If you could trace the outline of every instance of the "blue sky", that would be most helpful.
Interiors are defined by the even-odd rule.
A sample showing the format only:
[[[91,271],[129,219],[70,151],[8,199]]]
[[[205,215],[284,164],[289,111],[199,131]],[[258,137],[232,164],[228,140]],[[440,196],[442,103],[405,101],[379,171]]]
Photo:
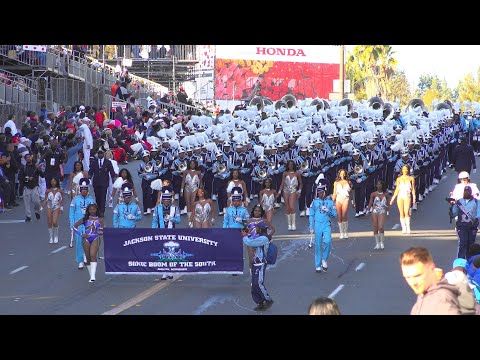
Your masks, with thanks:
[[[459,80],[463,79],[466,74],[471,73],[476,77],[477,70],[480,66],[480,45],[392,45],[392,48],[395,52],[394,56],[398,61],[397,69],[403,69],[412,87],[417,87],[419,76],[425,73],[436,75],[441,79],[446,80],[449,87],[454,88],[458,85]],[[354,46],[347,46],[348,52]]]

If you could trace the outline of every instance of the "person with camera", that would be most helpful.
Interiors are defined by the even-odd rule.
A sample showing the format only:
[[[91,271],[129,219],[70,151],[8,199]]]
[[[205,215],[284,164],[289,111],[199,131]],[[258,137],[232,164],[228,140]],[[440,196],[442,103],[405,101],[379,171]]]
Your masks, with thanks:
[[[470,246],[475,243],[476,236],[478,229],[478,224],[480,216],[480,207],[477,199],[474,198],[472,194],[472,188],[469,186],[465,186],[463,196],[463,198],[455,201],[452,210],[452,217],[458,217],[456,224],[458,239],[458,249],[457,258],[466,258],[467,251]]]
[[[249,247],[254,248],[254,255],[253,255],[251,272],[252,276],[251,287],[251,293],[253,301],[258,305],[254,309],[254,311],[264,311],[271,307],[274,302],[268,293],[264,285],[266,265],[267,265],[266,255],[270,241],[267,235],[268,225],[262,221],[256,224],[256,230],[253,235],[249,235],[245,229],[242,229],[243,243]]]
[[[28,153],[24,155],[26,163],[19,171],[19,178],[21,190],[23,189],[23,201],[24,199],[26,217],[25,222],[30,222],[32,218],[32,203],[35,213],[36,219],[40,220],[40,206],[39,183],[39,177],[45,178],[45,174],[41,169],[41,164],[34,164],[32,154]]]

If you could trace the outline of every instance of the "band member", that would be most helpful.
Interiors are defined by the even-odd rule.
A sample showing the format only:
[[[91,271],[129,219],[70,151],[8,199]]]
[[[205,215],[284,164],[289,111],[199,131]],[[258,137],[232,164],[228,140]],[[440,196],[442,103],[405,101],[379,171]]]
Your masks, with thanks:
[[[382,180],[378,180],[376,184],[376,191],[371,193],[368,208],[371,213],[372,225],[376,244],[374,248],[376,250],[380,249],[384,249],[384,225],[387,217],[389,213],[389,206],[388,195],[386,187],[386,183]]]
[[[138,171],[138,176],[142,179],[141,183],[143,202],[143,207],[144,215],[150,214],[156,202],[156,198],[153,198],[152,190],[150,186],[152,181],[157,178],[157,174],[155,172],[154,164],[150,160],[150,155],[149,151],[145,150],[142,154],[143,163],[140,164]]]
[[[123,203],[117,204],[113,211],[113,228],[136,228],[136,222],[140,221],[142,217],[142,213],[141,210],[137,204],[132,202],[132,198],[133,192],[132,193],[133,186],[128,183],[123,184],[121,189],[123,197]]]
[[[254,252],[251,271],[252,275],[251,290],[252,298],[258,306],[253,309],[256,311],[264,311],[271,307],[274,301],[272,299],[269,295],[264,285],[266,265],[265,255],[267,251],[270,239],[266,236],[267,230],[267,225],[263,222],[261,222],[256,225],[256,235],[248,235],[246,231],[242,229],[243,242],[246,246],[254,248]]]
[[[394,194],[390,202],[390,205],[393,205],[395,198],[397,198],[397,204],[399,209],[401,226],[402,226],[402,233],[410,234],[410,218],[411,210],[410,212],[411,202],[415,203],[415,180],[410,174],[410,165],[403,165],[401,169],[402,175],[396,179],[396,186]]]
[[[172,163],[171,168],[173,189],[175,193],[175,198],[179,198],[179,207],[181,214],[185,214],[187,211],[185,202],[185,198],[183,196],[179,196],[181,188],[181,184],[183,179],[183,173],[188,167],[187,163],[189,159],[187,159],[185,150],[181,146],[178,150],[177,157]],[[210,184],[210,190],[212,185],[213,179],[213,175],[211,175],[211,172],[206,172],[212,176],[209,182],[207,179],[204,179],[206,184]]]
[[[471,245],[475,243],[476,236],[478,229],[478,224],[480,216],[480,207],[477,199],[474,198],[472,194],[472,190],[470,186],[465,186],[463,198],[457,200],[453,206],[452,211],[452,216],[458,216],[458,219],[456,223],[458,238],[458,249],[457,258],[466,258],[467,251]]]
[[[227,190],[227,206],[231,206],[231,196],[232,190],[234,187],[238,187],[242,188],[242,193],[244,196],[244,200],[243,198],[244,203],[243,205],[247,208],[250,201],[247,190],[246,184],[242,179],[241,173],[239,169],[236,169],[232,170],[230,178],[227,187],[226,192]]]
[[[74,224],[73,228],[74,232],[81,236],[83,248],[86,260],[86,263],[90,276],[89,282],[94,282],[96,279],[97,257],[99,249],[100,237],[103,233],[103,228],[104,226],[103,221],[100,217],[100,212],[98,206],[94,203],[89,205],[88,205],[85,216]]]
[[[178,207],[172,204],[172,194],[170,190],[162,189],[161,199],[161,203],[155,206],[152,219],[152,228],[168,228],[170,229],[175,228],[175,224],[179,224],[181,219]]]
[[[232,205],[226,209],[225,216],[224,214],[223,228],[236,228],[240,229],[245,226],[249,218],[248,211],[242,204],[242,198],[243,196],[241,188],[232,189]]]
[[[335,204],[336,209],[338,218],[338,222],[340,235],[339,238],[344,239],[348,238],[348,219],[347,217],[352,189],[352,185],[348,177],[346,169],[340,169],[337,174],[337,178],[334,184],[332,199]]]
[[[161,198],[161,203],[155,206],[154,208],[152,220],[152,228],[166,228],[170,229],[175,228],[175,224],[179,224],[181,219],[179,209],[174,205],[172,205],[172,194],[170,190],[162,189]],[[173,279],[173,276],[163,273],[161,279],[164,280],[169,279]]]
[[[327,261],[329,257],[331,249],[331,219],[337,217],[337,212],[332,200],[326,198],[327,182],[325,179],[321,179],[316,190],[316,197],[313,201],[310,209],[309,222],[310,233],[315,235],[315,271],[318,273],[323,271],[326,272],[328,268]]]
[[[282,192],[283,190],[283,196],[285,203],[285,211],[287,218],[288,226],[288,230],[296,230],[296,216],[295,212],[297,201],[302,189],[302,177],[297,171],[296,165],[294,161],[288,160],[286,166],[287,170],[283,174],[281,186],[279,191]]]
[[[224,215],[224,209],[227,205],[227,195],[226,191],[227,183],[227,178],[230,176],[229,165],[228,161],[225,160],[222,151],[217,151],[215,155],[217,160],[213,163],[212,168],[212,172],[214,175],[214,193],[217,193],[218,199],[219,215]]]
[[[60,184],[58,178],[50,178],[50,187],[46,193],[45,199],[42,204],[42,208],[46,208],[47,212],[47,217],[48,229],[50,237],[49,244],[58,243],[58,232],[59,230],[58,219],[60,215],[63,210],[64,200],[64,196],[63,192],[60,188]]]
[[[364,211],[365,207],[366,195],[366,183],[367,177],[364,170],[368,167],[366,160],[358,149],[354,149],[352,153],[352,159],[348,166],[348,172],[350,175],[350,180],[352,181],[353,189],[353,196],[352,203],[355,207],[356,212],[355,217],[357,217],[365,215]]]
[[[195,201],[195,197],[198,189],[202,187],[202,174],[198,167],[198,164],[196,160],[191,160],[188,165],[188,169],[183,172],[183,176],[180,193],[180,196],[184,196],[187,207],[187,212],[188,218],[189,220],[193,211],[193,204]]]
[[[463,198],[465,185],[466,186],[470,186],[472,193],[473,197],[477,199],[478,201],[480,198],[480,192],[476,184],[470,182],[470,177],[468,172],[463,171],[459,173],[458,177],[459,183],[455,185],[450,197],[456,200]]]
[[[273,217],[275,200],[277,197],[277,193],[274,187],[273,182],[271,178],[267,178],[264,182],[263,187],[259,194],[259,201],[262,208],[265,213],[265,216],[269,223],[273,223]]]
[[[69,219],[70,227],[73,228],[74,224],[85,216],[87,207],[95,202],[93,198],[88,195],[90,182],[89,178],[84,178],[79,181],[79,194],[75,196],[72,200],[70,204]],[[73,247],[73,241],[74,235],[76,242],[76,247],[75,258],[79,269],[83,269],[85,260],[81,236],[77,234],[76,236],[72,230],[72,234],[70,242],[70,247]]]
[[[196,200],[193,205],[193,211],[189,220],[192,228],[208,228],[212,227],[214,223],[214,219],[215,209],[213,201],[208,197],[208,194],[205,189],[201,188],[197,190],[196,196]]]
[[[251,174],[252,178],[252,185],[251,200],[254,196],[258,196],[258,195],[262,187],[264,182],[268,175],[268,167],[266,163],[266,159],[265,155],[259,155],[258,162],[256,166],[254,166]]]

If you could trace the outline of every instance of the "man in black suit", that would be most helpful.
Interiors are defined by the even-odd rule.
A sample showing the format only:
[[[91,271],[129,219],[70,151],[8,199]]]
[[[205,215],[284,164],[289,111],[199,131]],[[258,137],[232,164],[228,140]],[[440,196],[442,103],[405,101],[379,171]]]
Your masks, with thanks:
[[[467,143],[468,140],[465,134],[461,134],[460,139],[461,143],[454,148],[452,158],[452,162],[454,166],[457,173],[464,171],[468,172],[470,175],[473,166],[473,173],[477,172],[476,171],[476,161],[474,153],[473,147]]]
[[[107,192],[109,185],[109,175],[114,183],[116,175],[114,171],[113,166],[110,160],[104,158],[104,151],[100,148],[97,152],[97,159],[91,161],[90,165],[89,174],[90,178],[94,177],[92,182],[94,190],[96,202],[99,208],[102,217],[104,216],[106,197]]]

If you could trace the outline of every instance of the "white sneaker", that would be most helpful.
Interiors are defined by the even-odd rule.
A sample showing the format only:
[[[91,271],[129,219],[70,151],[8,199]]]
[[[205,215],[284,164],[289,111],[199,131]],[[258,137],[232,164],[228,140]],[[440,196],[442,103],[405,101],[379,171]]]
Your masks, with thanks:
[[[364,211],[360,211],[359,214],[359,216],[361,216],[365,215]]]
[[[149,212],[144,212],[143,215],[147,215],[148,213]]]
[[[147,214],[151,214],[151,210],[153,209],[149,208],[147,210]]]
[[[212,201],[216,201],[217,199],[217,195],[213,194],[215,195],[212,195]]]
[[[310,208],[307,208],[306,211],[306,215],[309,216],[310,214]]]
[[[275,203],[274,206],[274,208],[280,208],[280,204],[279,203]]]
[[[254,199],[254,195],[252,194],[250,194],[250,200],[253,200]]]
[[[53,242],[53,238],[50,238],[49,243],[52,244]]]
[[[78,266],[78,269],[83,269],[84,267],[84,262],[80,262]]]
[[[326,260],[322,260],[322,267],[325,271],[328,267],[328,265]]]
[[[345,233],[341,232],[339,234],[339,239],[344,239],[344,234]]]
[[[419,195],[418,201],[420,201],[418,202],[423,201],[423,197],[422,194],[419,194]]]
[[[321,272],[322,270],[322,268],[321,267],[317,267],[315,270],[317,271],[315,272]]]
[[[296,226],[294,225],[292,225],[291,228],[292,231],[296,230]]]
[[[58,238],[56,235],[54,238],[54,242],[55,244],[58,243]]]
[[[302,211],[301,211],[299,216],[302,217],[306,216],[305,215],[305,210],[304,210]]]
[[[359,217],[361,215],[357,212],[355,215],[355,217]]]
[[[417,209],[417,204],[415,203],[413,204],[412,205],[412,209],[416,211]]]
[[[167,280],[168,278],[169,277],[165,274],[163,274],[161,280]]]
[[[177,200],[179,199],[179,194],[175,194],[174,198]]]
[[[281,203],[284,204],[284,198],[282,196],[281,201]]]
[[[219,216],[224,215],[224,214],[223,210],[222,212],[219,212]]]

